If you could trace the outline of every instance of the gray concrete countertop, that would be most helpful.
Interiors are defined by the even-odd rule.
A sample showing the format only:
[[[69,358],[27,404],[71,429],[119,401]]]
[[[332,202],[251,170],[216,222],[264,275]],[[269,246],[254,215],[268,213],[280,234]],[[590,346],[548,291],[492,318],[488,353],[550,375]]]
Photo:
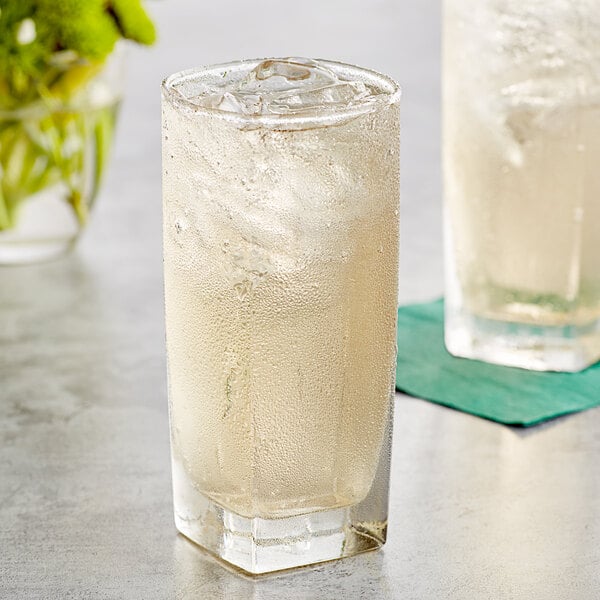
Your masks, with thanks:
[[[511,429],[399,394],[395,424],[389,543],[385,551],[254,580],[233,573],[175,533],[171,508],[161,275],[159,82],[162,76],[185,67],[243,57],[278,55],[326,56],[372,67],[396,77],[404,85],[403,124],[402,301],[433,298],[442,291],[439,162],[439,5],[433,0],[419,2],[338,0],[287,5],[272,0],[257,3],[166,0],[150,5],[161,29],[162,44],[150,50],[131,49],[128,88],[113,163],[91,226],[77,252],[66,259],[39,266],[0,269],[0,599],[199,599],[254,600],[362,598],[380,600],[434,599],[593,600],[600,597],[600,409],[575,415],[529,430]]]

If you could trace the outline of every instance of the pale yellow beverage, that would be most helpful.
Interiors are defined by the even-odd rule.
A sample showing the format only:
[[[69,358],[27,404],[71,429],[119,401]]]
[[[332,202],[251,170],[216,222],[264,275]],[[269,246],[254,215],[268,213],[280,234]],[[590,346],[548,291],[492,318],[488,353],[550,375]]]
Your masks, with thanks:
[[[579,370],[600,358],[600,135],[600,12],[585,0],[571,2],[446,0],[444,46],[444,159],[447,218],[447,345],[454,354],[536,369]]]
[[[387,490],[391,403],[394,388],[398,251],[398,153],[399,131],[397,89],[387,78],[337,63],[289,59],[222,66],[203,73],[182,74],[170,84],[177,93],[164,101],[164,251],[167,341],[176,509],[182,521],[197,519],[201,497],[237,518],[271,520],[283,528],[284,519],[359,506],[377,486],[377,513],[372,520],[382,537]],[[184,533],[209,548],[204,530],[190,533],[186,524]]]

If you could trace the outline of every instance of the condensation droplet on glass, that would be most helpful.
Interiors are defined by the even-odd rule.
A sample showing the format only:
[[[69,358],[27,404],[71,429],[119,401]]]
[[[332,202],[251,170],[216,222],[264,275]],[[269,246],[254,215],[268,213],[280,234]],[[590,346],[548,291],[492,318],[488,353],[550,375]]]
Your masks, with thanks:
[[[235,291],[236,291],[239,299],[244,300],[248,295],[251,291],[253,286],[251,280],[246,279],[241,282],[237,283],[233,286]]]

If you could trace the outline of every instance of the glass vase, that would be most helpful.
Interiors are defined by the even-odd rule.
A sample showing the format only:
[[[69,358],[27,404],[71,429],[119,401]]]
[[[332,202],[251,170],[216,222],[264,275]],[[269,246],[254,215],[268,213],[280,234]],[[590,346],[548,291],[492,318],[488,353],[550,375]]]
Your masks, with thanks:
[[[122,51],[118,49],[98,73],[82,85],[72,97],[60,99],[54,97],[40,98],[36,101],[9,111],[0,111],[0,264],[25,264],[52,259],[66,252],[74,245],[86,224],[104,174],[111,145],[121,95],[122,69],[123,62]]]

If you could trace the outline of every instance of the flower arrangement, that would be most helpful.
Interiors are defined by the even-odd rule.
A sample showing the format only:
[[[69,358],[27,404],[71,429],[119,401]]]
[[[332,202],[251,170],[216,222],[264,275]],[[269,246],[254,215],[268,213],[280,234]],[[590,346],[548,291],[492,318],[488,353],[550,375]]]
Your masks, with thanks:
[[[3,233],[16,227],[21,209],[27,200],[51,189],[62,195],[80,228],[85,222],[104,170],[113,132],[120,93],[101,83],[104,70],[119,40],[126,39],[143,44],[153,44],[156,35],[154,25],[139,0],[5,0],[0,6],[0,247]]]

